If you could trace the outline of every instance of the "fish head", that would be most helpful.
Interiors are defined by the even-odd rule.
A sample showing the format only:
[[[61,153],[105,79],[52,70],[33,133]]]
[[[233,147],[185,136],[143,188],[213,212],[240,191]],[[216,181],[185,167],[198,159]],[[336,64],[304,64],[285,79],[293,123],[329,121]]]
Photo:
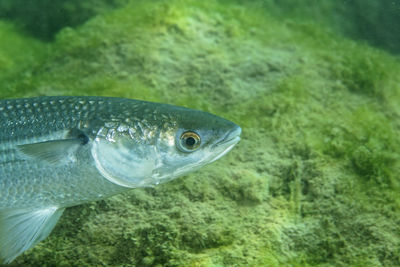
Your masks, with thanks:
[[[193,171],[220,158],[232,149],[240,141],[241,127],[232,122],[211,114],[204,112],[192,110],[186,110],[175,117],[174,124],[170,124],[161,131],[157,144],[157,149],[159,162],[158,167],[153,170],[153,177],[160,182],[164,182]]]
[[[185,108],[166,105],[157,106],[152,116],[135,121],[122,127],[120,123],[114,127],[107,128],[107,134],[98,134],[93,143],[92,152],[96,167],[103,176],[113,183],[126,187],[145,187],[157,185],[198,169],[203,166],[216,160],[224,155],[234,147],[240,141],[241,128],[234,123],[209,113]]]

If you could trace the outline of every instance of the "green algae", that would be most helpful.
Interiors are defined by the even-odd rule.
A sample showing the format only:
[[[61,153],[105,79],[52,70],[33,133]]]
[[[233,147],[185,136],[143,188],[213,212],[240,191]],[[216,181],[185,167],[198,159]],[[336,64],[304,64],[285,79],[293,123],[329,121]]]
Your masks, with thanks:
[[[10,75],[0,76],[2,98],[42,95],[95,95],[118,96],[165,102],[209,111],[233,120],[243,127],[242,142],[221,160],[191,175],[151,189],[139,189],[102,201],[68,209],[51,236],[15,261],[14,265],[46,265],[186,266],[400,266],[399,205],[399,115],[400,85],[398,75],[400,68],[398,60],[378,50],[347,40],[313,24],[277,20],[264,10],[227,1],[182,1],[133,1],[124,8],[93,18],[77,29],[65,28],[57,36],[46,57],[27,62],[23,76],[15,70],[17,64],[9,65]],[[3,52],[9,60],[26,47],[22,46],[16,50]],[[24,40],[14,29],[7,28],[10,34]],[[26,40],[28,47],[35,40]]]
[[[0,43],[0,79],[5,79],[10,77],[14,74],[18,74],[18,72],[23,72],[25,68],[29,67],[30,68],[34,65],[36,61],[41,60],[47,52],[47,46],[32,38],[22,36],[12,24],[0,21],[0,39],[2,40]]]

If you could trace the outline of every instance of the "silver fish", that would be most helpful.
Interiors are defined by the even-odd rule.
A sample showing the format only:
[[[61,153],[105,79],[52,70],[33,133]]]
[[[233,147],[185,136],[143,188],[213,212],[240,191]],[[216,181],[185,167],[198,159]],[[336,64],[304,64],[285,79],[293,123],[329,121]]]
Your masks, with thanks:
[[[121,98],[91,97],[39,97],[35,98],[0,100],[0,262],[8,263],[49,235],[66,207],[106,198],[133,188],[154,186],[195,170],[219,158],[228,152],[240,139],[241,128],[234,123],[208,113],[175,106]]]

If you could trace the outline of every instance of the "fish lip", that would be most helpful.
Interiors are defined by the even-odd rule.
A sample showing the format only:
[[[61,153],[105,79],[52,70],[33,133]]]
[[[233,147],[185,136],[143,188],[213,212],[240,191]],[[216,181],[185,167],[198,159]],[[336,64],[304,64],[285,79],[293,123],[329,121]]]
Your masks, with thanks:
[[[222,148],[218,154],[212,159],[211,159],[210,163],[215,161],[217,160],[229,152],[240,140],[240,136],[241,130],[233,132],[236,134],[230,133],[229,135],[230,139],[224,141],[217,144],[218,146],[218,150],[221,146]]]
[[[240,135],[242,131],[240,127],[238,126],[236,126],[233,130],[229,132],[224,136],[220,142],[219,142],[214,146],[222,146],[220,145],[227,146],[232,146],[239,142],[241,140]]]
[[[241,140],[240,136],[236,136],[228,140],[224,140],[224,141],[217,144],[217,147],[221,146],[230,147],[235,145]]]

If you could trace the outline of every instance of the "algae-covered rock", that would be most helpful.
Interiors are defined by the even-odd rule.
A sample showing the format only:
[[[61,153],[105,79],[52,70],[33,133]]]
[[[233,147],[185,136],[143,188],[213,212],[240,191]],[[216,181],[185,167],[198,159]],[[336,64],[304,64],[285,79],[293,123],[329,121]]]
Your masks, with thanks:
[[[311,24],[292,21],[279,21],[265,10],[247,3],[239,4],[229,1],[133,1],[119,9],[93,18],[77,29],[65,28],[57,36],[46,58],[41,58],[25,73],[12,79],[0,77],[2,98],[44,95],[101,95],[127,97],[171,103],[213,112],[237,123],[243,127],[242,142],[224,158],[197,172],[155,188],[134,190],[107,200],[68,209],[50,237],[17,259],[12,265],[51,266],[348,266],[400,266],[400,261],[399,138],[400,62],[384,52],[344,39]]]
[[[0,79],[10,79],[13,74],[24,71],[25,68],[30,68],[46,54],[47,46],[39,41],[29,37],[22,36],[16,31],[16,27],[12,24],[1,21],[0,22]],[[6,88],[2,88],[3,91]]]

